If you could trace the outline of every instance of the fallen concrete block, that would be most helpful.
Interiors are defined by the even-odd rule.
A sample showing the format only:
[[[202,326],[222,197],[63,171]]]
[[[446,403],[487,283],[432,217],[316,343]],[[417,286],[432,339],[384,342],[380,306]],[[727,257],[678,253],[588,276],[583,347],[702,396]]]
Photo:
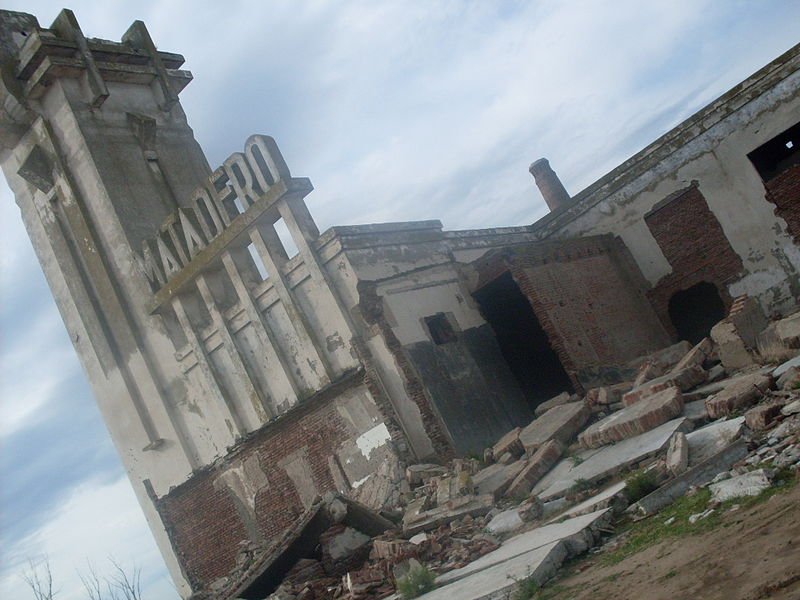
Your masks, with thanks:
[[[487,514],[494,507],[494,498],[491,494],[474,496],[463,496],[453,499],[442,506],[438,506],[426,511],[412,513],[406,512],[403,521],[403,530],[406,535],[411,536],[419,532],[431,530],[467,516],[475,517]]]
[[[486,527],[486,530],[495,535],[507,533],[514,531],[522,527],[525,522],[520,515],[519,511],[516,507],[499,513],[493,517]]]
[[[701,486],[711,481],[720,473],[729,469],[737,462],[747,456],[747,446],[744,440],[738,439],[712,455],[702,462],[690,468],[679,476],[671,480],[630,507],[628,511],[637,512],[645,516],[654,514],[686,493],[692,486]]]
[[[490,494],[496,499],[502,498],[508,488],[527,463],[524,461],[517,461],[507,465],[501,463],[497,463],[482,470],[472,477],[472,481],[480,495]]]
[[[671,387],[678,388],[681,392],[686,391],[702,383],[706,380],[706,373],[702,366],[695,365],[676,372],[672,372],[652,380],[638,387],[634,388],[623,396],[622,401],[625,406],[630,406],[643,399]]]
[[[798,354],[800,347],[800,311],[792,315],[771,323],[758,335],[756,343],[759,354],[765,359],[773,362],[784,361]]]
[[[691,402],[686,402],[686,397],[684,396],[685,401],[683,415],[694,423],[696,424],[704,421],[708,419],[708,414],[706,409],[704,400],[699,400]]]
[[[633,388],[633,382],[623,382],[623,383],[600,387],[589,390],[586,395],[587,402],[592,406],[607,406],[621,402],[622,396]]]
[[[800,367],[791,367],[778,378],[776,382],[777,389],[790,391],[788,390],[800,389]]]
[[[595,495],[551,518],[548,522],[549,523],[586,514],[605,508],[610,508],[614,514],[619,514],[627,508],[628,504],[627,496],[625,495],[626,481],[621,481],[614,484]]]
[[[745,408],[756,402],[773,383],[772,376],[758,373],[753,375],[743,376],[735,379],[722,390],[704,401],[710,418],[717,419],[723,416],[727,416],[738,410]]]
[[[520,580],[529,578],[541,584],[553,577],[563,562],[568,558],[585,551],[599,540],[600,530],[608,527],[611,520],[611,513],[607,510],[601,510],[562,522],[549,524],[531,531],[519,534],[505,541],[500,547],[459,569],[452,570],[437,577],[437,589],[421,596],[418,600],[485,600],[509,597]]]
[[[579,437],[581,444],[587,448],[593,448],[636,436],[652,429],[680,415],[683,410],[683,402],[680,390],[674,387],[669,387],[613,414],[587,428]]]
[[[525,466],[510,485],[506,491],[505,495],[512,498],[524,498],[529,494],[532,487],[536,483],[557,463],[563,452],[561,444],[554,440],[550,440],[538,448],[536,452],[527,460]]]
[[[590,410],[583,401],[554,407],[533,421],[520,432],[519,439],[528,454],[532,454],[542,445],[551,440],[557,441],[566,447],[590,417]]]
[[[664,374],[671,368],[684,356],[691,350],[692,344],[687,341],[683,340],[679,342],[633,360],[628,364],[636,369],[648,361],[659,370],[658,375]]]
[[[522,429],[520,427],[516,427],[507,433],[496,442],[492,448],[493,455],[496,459],[509,452],[513,457],[518,457],[524,454],[525,450],[519,439],[519,435]]]
[[[705,338],[696,345],[672,368],[672,372],[678,372],[684,369],[695,366],[702,366],[705,361],[710,357],[713,351],[713,341],[709,338]]]
[[[540,404],[535,408],[534,413],[537,418],[552,408],[569,403],[575,400],[569,392],[562,392],[562,393]]]
[[[713,327],[711,331],[711,336],[717,346],[721,362],[728,369],[742,369],[755,363],[753,350],[757,347],[757,338],[768,324],[758,303],[753,299],[746,296],[740,296],[734,300],[728,317]]]
[[[721,502],[739,497],[748,496],[755,496],[759,494],[770,487],[771,483],[766,473],[763,469],[759,469],[709,485],[709,488],[712,494],[712,499]]]
[[[588,449],[577,455],[581,459],[577,462],[571,458],[562,459],[540,482],[535,485],[532,491],[544,502],[563,496],[580,480],[592,484],[604,480],[624,469],[665,451],[671,437],[675,431],[687,431],[691,429],[691,424],[686,418],[677,418],[643,434],[600,449]]]
[[[671,437],[666,457],[666,467],[673,476],[677,476],[684,472],[688,467],[688,454],[689,448],[686,436],[683,432],[677,432]]]
[[[796,400],[788,404],[787,404],[781,408],[781,414],[787,416],[796,414],[800,413],[800,400]]]
[[[687,440],[689,447],[689,463],[690,467],[705,461],[732,443],[740,437],[744,423],[744,416],[733,419],[716,421],[704,427],[695,430],[687,434]]]
[[[442,466],[433,464],[415,464],[407,466],[406,470],[406,479],[411,486],[419,485],[426,482],[432,477],[444,475],[448,473],[448,469]]]
[[[746,425],[753,431],[760,431],[768,428],[770,424],[774,421],[777,416],[781,414],[781,409],[785,406],[785,402],[777,401],[770,401],[756,406],[747,411],[744,416]]]

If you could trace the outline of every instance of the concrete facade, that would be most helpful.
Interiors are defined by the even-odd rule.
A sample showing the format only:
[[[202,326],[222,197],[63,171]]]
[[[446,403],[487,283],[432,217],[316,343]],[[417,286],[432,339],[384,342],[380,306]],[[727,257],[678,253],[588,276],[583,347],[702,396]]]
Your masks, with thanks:
[[[187,597],[231,573],[243,540],[266,547],[278,541],[320,494],[331,491],[354,495],[369,486],[370,504],[376,509],[391,501],[393,475],[403,463],[479,453],[512,428],[529,424],[537,405],[556,394],[632,379],[635,359],[669,344],[679,334],[669,312],[673,295],[706,280],[718,287],[722,304],[749,293],[770,313],[785,311],[798,302],[800,252],[792,239],[794,171],[781,170],[772,180],[771,197],[747,155],[800,121],[800,48],[796,48],[579,195],[570,199],[545,161],[534,170],[553,193],[552,214],[532,226],[449,232],[437,221],[334,227],[320,234],[303,199],[313,189],[309,179],[293,176],[273,138],[254,134],[216,170],[212,170],[192,134],[177,94],[192,80],[179,54],[157,51],[143,23],[135,22],[119,43],[85,37],[71,11],[64,10],[49,29],[23,13],[0,12],[2,166],[58,306],[129,477],[180,593]],[[297,250],[285,247],[275,227],[283,221]]]

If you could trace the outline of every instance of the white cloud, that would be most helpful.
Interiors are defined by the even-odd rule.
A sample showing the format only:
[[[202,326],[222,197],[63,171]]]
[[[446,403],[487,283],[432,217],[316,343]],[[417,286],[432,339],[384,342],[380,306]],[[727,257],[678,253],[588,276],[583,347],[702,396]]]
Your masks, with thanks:
[[[38,561],[46,556],[49,560],[60,600],[83,600],[85,596],[77,571],[86,571],[87,561],[92,563],[100,574],[110,574],[109,556],[113,558],[129,572],[136,566],[141,568],[144,597],[162,600],[178,597],[171,583],[167,580],[159,554],[129,483],[124,476],[112,482],[88,481],[77,487],[58,510],[35,532],[4,550],[3,566],[0,575],[0,598],[24,598],[30,595],[20,577],[30,559]]]

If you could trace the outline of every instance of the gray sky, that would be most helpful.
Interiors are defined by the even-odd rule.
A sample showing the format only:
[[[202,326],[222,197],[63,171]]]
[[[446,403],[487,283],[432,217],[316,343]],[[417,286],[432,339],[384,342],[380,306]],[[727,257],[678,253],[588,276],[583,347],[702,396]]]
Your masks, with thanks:
[[[321,229],[337,224],[438,218],[449,229],[529,224],[547,212],[526,167],[545,155],[574,194],[720,94],[798,42],[800,3],[793,0],[545,1],[512,2],[415,0],[210,2],[151,0],[102,3],[82,0],[70,4],[87,36],[118,40],[134,19],[143,19],[160,49],[182,53],[196,80],[181,94],[182,104],[212,166],[218,165],[254,132],[275,136],[294,175],[311,177],[316,189],[307,202]],[[0,182],[0,445],[0,598],[30,598],[17,575],[28,558],[49,555],[63,600],[83,597],[74,572],[91,560],[103,572],[107,556],[143,567],[148,600],[176,597],[106,432],[37,263],[9,190]],[[33,13],[48,27],[62,6],[41,0],[4,0],[5,8]]]

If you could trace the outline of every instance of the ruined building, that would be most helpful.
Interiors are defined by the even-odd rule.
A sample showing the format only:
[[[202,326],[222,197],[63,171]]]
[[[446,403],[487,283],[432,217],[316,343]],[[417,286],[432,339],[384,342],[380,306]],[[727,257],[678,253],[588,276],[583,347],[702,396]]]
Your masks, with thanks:
[[[338,490],[377,508],[391,501],[401,462],[475,454],[514,426],[530,422],[535,405],[564,390],[581,391],[630,376],[630,360],[682,338],[696,341],[725,315],[735,296],[754,297],[768,315],[782,314],[797,304],[800,286],[800,46],[796,46],[577,195],[570,197],[545,159],[530,168],[552,212],[531,226],[448,232],[436,221],[334,227],[320,234],[303,199],[313,188],[309,179],[293,175],[272,138],[254,134],[216,170],[209,166],[189,127],[178,94],[192,80],[181,55],[157,50],[143,23],[135,22],[119,42],[87,37],[67,9],[46,29],[31,15],[0,11],[2,166],[65,323],[146,517],[181,594],[187,597],[230,572],[242,541],[267,545],[276,540],[322,492]],[[284,246],[275,226],[281,222],[291,234],[293,245]]]

